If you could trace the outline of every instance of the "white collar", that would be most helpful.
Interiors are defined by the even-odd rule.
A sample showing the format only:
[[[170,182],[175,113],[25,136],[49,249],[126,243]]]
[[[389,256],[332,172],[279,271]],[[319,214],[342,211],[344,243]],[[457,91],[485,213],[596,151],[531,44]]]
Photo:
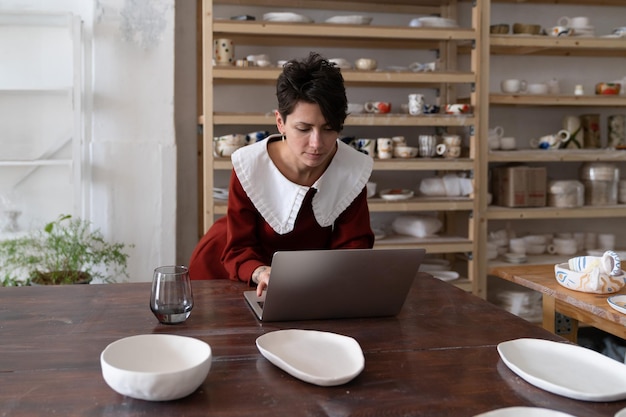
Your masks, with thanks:
[[[277,168],[269,156],[267,146],[270,140],[279,135],[272,135],[265,140],[243,147],[233,153],[231,157],[235,172],[245,192],[267,223],[279,234],[286,234],[293,230],[295,222],[305,196],[310,187],[298,185],[288,180]],[[337,140],[337,151],[328,167],[321,177],[311,186],[318,190],[313,198],[312,206],[316,221],[323,227],[331,226],[340,214],[350,205],[363,189],[371,174],[373,163],[372,158]]]

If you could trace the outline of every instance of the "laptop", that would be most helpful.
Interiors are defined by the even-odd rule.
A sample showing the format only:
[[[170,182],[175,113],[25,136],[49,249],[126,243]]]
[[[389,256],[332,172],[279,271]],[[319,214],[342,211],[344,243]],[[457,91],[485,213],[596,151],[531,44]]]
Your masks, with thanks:
[[[271,276],[269,286],[260,298],[254,290],[244,292],[244,297],[260,321],[278,321],[393,316],[399,313],[402,307],[425,254],[425,249],[339,249],[333,250],[279,251],[273,255]]]

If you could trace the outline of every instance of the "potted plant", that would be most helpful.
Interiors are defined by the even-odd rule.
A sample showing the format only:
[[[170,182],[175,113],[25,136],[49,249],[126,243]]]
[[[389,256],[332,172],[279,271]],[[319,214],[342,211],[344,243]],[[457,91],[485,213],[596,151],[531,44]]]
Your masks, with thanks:
[[[105,240],[100,230],[92,230],[90,222],[67,215],[62,215],[57,219],[45,225],[43,229],[38,229],[21,237],[0,241],[0,270],[3,276],[0,281],[7,285],[15,285],[21,282],[43,285],[86,283],[96,280],[103,282],[115,282],[119,276],[127,277],[127,261],[129,256],[125,251],[126,245],[122,243],[110,243]]]

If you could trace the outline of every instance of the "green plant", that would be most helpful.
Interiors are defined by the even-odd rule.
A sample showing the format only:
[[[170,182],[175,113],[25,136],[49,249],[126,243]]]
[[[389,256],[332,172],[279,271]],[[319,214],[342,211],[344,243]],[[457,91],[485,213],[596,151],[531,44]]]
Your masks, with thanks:
[[[43,284],[67,284],[88,281],[95,279],[105,282],[115,282],[119,276],[127,277],[127,261],[129,256],[125,251],[126,245],[122,243],[108,243],[98,228],[92,231],[90,222],[67,215],[62,215],[57,219],[47,224],[42,228],[21,237],[0,241],[0,269],[5,277],[0,281],[5,285],[15,285],[21,281]]]

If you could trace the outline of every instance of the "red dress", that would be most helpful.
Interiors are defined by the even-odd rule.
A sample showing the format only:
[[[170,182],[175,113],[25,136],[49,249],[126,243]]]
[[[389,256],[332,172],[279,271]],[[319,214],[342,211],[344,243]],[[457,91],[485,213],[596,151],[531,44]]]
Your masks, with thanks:
[[[234,157],[233,162],[235,168],[230,180],[227,215],[217,220],[200,241],[193,252],[189,266],[191,279],[227,279],[249,282],[253,271],[259,266],[270,265],[273,253],[280,250],[371,248],[374,242],[374,236],[371,228],[365,187],[360,184],[364,181],[356,182],[351,187],[361,186],[360,191],[355,193],[356,196],[338,216],[331,218],[332,224],[325,226],[320,225],[319,209],[316,217],[313,198],[318,191],[314,186],[304,192],[294,221],[287,232],[281,229],[277,232],[278,225],[270,226],[253,202],[240,181],[239,175],[244,176],[244,182],[263,181],[265,186],[270,177],[252,168],[252,173],[238,171],[238,164]],[[289,199],[289,193],[285,192],[285,199]],[[255,155],[254,160],[259,159],[259,155]],[[341,178],[332,180],[341,182]],[[254,193],[248,188],[250,195]]]

